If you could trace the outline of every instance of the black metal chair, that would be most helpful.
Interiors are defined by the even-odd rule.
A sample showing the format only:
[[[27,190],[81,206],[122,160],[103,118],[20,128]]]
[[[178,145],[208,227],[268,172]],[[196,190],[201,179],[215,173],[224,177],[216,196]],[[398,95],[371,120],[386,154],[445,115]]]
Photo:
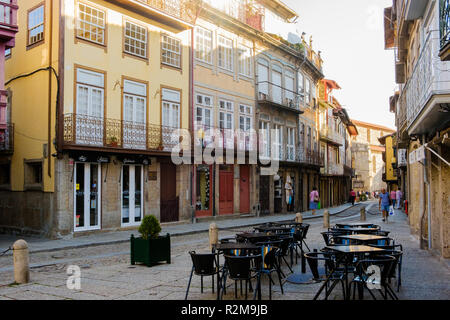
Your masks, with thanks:
[[[345,295],[345,287],[344,274],[342,269],[338,268],[335,262],[335,256],[333,252],[329,251],[321,252],[317,252],[315,249],[313,252],[305,253],[304,255],[307,261],[313,276],[313,280],[319,282],[328,280],[333,282],[331,286],[325,285],[325,300],[327,300],[329,296],[337,284],[341,283],[344,297]],[[324,273],[320,274],[319,263],[321,261],[323,261]]]
[[[387,300],[388,295],[394,300],[398,300],[398,298],[390,287],[388,280],[392,270],[396,263],[396,258],[389,255],[373,255],[372,257],[361,260],[357,263],[355,271],[355,276],[352,281],[353,287],[353,299],[355,299],[356,288],[358,287],[359,299],[363,299],[363,295],[364,289],[367,289],[374,300],[377,300],[372,290],[375,289],[380,293],[384,300]],[[375,272],[379,269],[379,273]]]
[[[231,255],[224,255],[227,273],[224,277],[224,288],[227,276],[235,282],[235,297],[237,300],[237,281],[245,281],[245,299],[247,299],[248,285],[250,282],[250,289],[251,287],[251,280],[256,278],[257,282],[256,288],[254,292],[254,300],[257,293],[260,288],[260,277],[259,268],[257,268],[257,261],[260,261],[262,255],[235,256]],[[242,293],[242,285],[241,287],[241,295]],[[221,294],[223,297],[223,290]]]
[[[338,245],[344,245],[344,242],[340,239],[335,237],[343,234],[343,233],[335,231],[326,231],[321,233],[325,243],[327,246]]]
[[[261,246],[262,253],[261,254],[262,259],[257,262],[260,267],[260,274],[267,274],[269,279],[269,298],[271,301],[272,295],[272,284],[275,284],[272,278],[271,273],[276,272],[278,276],[280,288],[283,295],[284,291],[282,281],[282,273],[280,265],[279,266],[277,255],[278,257],[282,241],[271,241],[269,242],[257,243],[258,246]]]
[[[283,235],[278,238],[281,243],[280,242],[280,247],[277,253],[278,261],[279,266],[280,264],[280,270],[284,278],[285,276],[281,268],[282,262],[284,261],[291,273],[293,273],[292,265],[290,265],[286,258],[289,254],[292,256],[293,252],[291,244],[293,243],[293,237],[290,235]],[[292,264],[292,260],[291,258],[291,262]]]
[[[186,292],[185,300],[187,300],[193,274],[201,277],[201,293],[203,293],[203,277],[208,276],[212,276],[212,291],[214,294],[214,276],[220,271],[217,265],[216,255],[212,253],[206,254],[198,254],[194,251],[189,252],[191,257],[193,264],[188,284]]]

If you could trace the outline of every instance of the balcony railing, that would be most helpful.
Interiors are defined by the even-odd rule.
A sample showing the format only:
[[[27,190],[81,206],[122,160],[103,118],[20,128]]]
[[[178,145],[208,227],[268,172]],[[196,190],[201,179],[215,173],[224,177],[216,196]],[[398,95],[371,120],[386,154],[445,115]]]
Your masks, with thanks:
[[[203,149],[207,147],[216,149],[243,151],[247,152],[252,151],[257,151],[257,144],[258,138],[256,132],[236,131],[232,129],[226,129],[210,126],[199,124],[194,124],[193,141],[193,146],[202,146]]]
[[[64,117],[64,145],[78,145],[82,146],[121,149],[171,152],[174,147],[178,145],[180,141],[180,137],[176,128],[150,124],[111,119],[75,114],[66,114]]]
[[[194,23],[194,13],[190,11],[192,11],[192,6],[194,5],[193,1],[187,0],[136,0],[146,4],[153,8],[171,16],[190,23]]]
[[[406,104],[406,114],[408,127],[412,124],[423,109],[427,102],[434,93],[450,93],[450,75],[446,62],[441,61],[438,55],[439,49],[439,39],[435,36],[437,32],[430,32],[427,37],[417,62],[401,94],[400,99],[401,103]]]
[[[319,131],[320,137],[323,140],[333,143],[337,145],[344,145],[345,141],[344,137],[343,137],[337,132],[331,128],[327,126],[322,126]]]
[[[450,42],[450,4],[448,0],[440,0],[440,33],[441,43],[440,41],[441,50],[445,48]]]
[[[17,4],[17,0],[0,0],[0,29],[3,28],[16,32],[18,31],[17,18],[17,12],[18,8]]]
[[[0,124],[0,154],[12,154],[14,150],[14,124]]]
[[[259,90],[259,94],[258,99],[260,103],[270,103],[274,105],[279,106],[285,109],[301,112],[300,107],[301,95],[292,90],[283,87],[277,84],[267,81],[262,81],[258,83]]]
[[[320,154],[320,152],[312,150],[304,150],[300,149],[297,154],[297,162],[304,164],[318,166],[323,166],[324,164],[324,160],[323,155]]]

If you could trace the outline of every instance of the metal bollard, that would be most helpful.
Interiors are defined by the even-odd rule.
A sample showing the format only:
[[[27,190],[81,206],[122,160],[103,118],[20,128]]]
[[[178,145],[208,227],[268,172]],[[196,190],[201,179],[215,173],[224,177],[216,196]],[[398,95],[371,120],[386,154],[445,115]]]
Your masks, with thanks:
[[[366,213],[365,208],[361,208],[360,211],[360,221],[366,221]]]
[[[325,210],[323,216],[323,227],[325,228],[329,228],[330,224],[329,210]]]
[[[13,245],[13,250],[14,272],[14,277],[15,283],[22,284],[28,283],[30,278],[29,269],[29,256],[28,245],[25,240],[17,240]]]
[[[209,229],[209,239],[210,249],[214,248],[213,247],[213,245],[217,245],[218,243],[218,227],[216,223],[211,223]]]
[[[302,223],[303,221],[302,215],[300,212],[296,214],[295,222],[298,223]]]

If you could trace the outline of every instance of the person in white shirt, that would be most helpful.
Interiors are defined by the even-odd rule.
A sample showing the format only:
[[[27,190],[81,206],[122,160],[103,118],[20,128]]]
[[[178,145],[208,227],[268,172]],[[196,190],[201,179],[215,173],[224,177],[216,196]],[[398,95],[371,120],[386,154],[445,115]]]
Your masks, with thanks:
[[[396,209],[401,209],[402,207],[401,198],[402,200],[403,195],[400,188],[398,188],[398,190],[396,192],[396,202],[397,206]]]

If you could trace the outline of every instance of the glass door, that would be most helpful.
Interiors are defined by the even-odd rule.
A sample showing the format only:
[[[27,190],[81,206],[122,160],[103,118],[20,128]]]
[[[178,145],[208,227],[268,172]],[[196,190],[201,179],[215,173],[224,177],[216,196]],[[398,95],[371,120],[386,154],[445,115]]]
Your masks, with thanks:
[[[143,167],[139,165],[125,165],[122,167],[121,188],[122,210],[122,226],[132,226],[139,225],[142,219],[143,213]]]
[[[101,207],[101,165],[94,163],[76,163],[74,175],[75,176],[74,183],[74,230],[78,231],[95,230],[100,229]]]

